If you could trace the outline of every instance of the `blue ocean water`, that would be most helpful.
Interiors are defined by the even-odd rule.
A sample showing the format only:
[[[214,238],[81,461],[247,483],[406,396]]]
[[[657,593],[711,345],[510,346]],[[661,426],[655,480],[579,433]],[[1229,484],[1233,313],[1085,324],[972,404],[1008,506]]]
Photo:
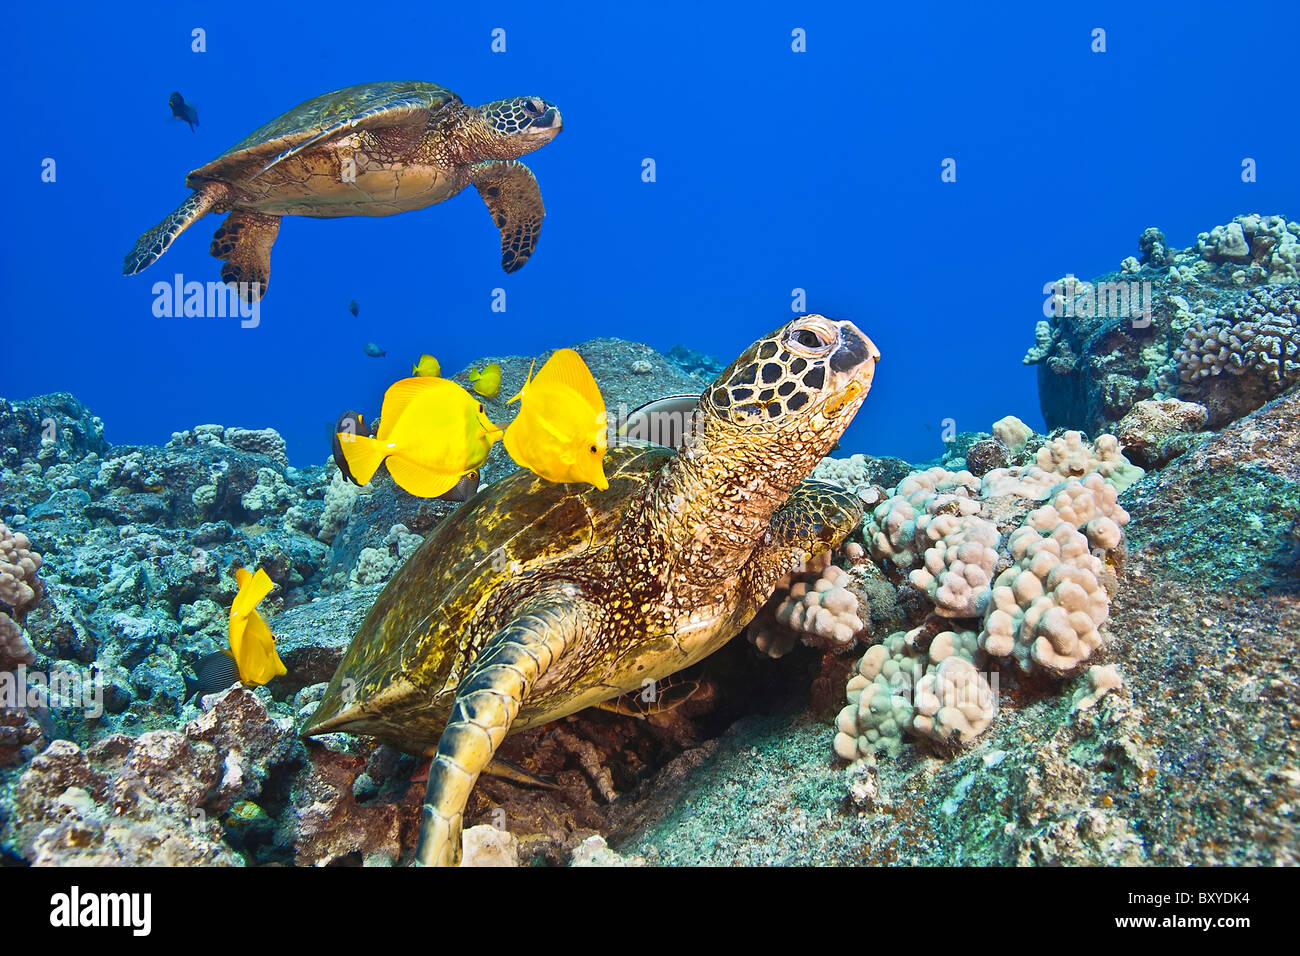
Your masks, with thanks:
[[[1300,135],[1285,63],[1300,23],[1295,4],[1251,4],[1249,18],[1215,3],[806,5],[786,2],[707,7],[676,2],[630,5],[518,3],[407,5],[403,11],[327,0],[310,5],[57,3],[9,8],[2,68],[11,105],[11,137],[0,163],[8,190],[0,252],[1,394],[11,399],[67,389],[105,419],[110,442],[157,442],[201,421],[280,429],[300,466],[327,458],[326,427],[345,406],[368,405],[424,351],[455,371],[481,354],[532,353],[606,334],[668,348],[679,341],[728,361],[752,340],[790,319],[793,289],[806,290],[806,309],[856,321],[884,354],[873,391],[842,447],[918,460],[939,453],[944,418],[974,431],[1011,412],[1040,427],[1034,369],[1020,364],[1043,308],[1043,285],[1067,273],[1088,277],[1117,267],[1146,226],[1161,226],[1173,247],[1245,212],[1295,214]],[[154,317],[154,282],[218,278],[207,248],[218,217],[198,222],[145,274],[122,277],[122,255],[188,194],[184,176],[269,119],[326,90],[382,79],[423,79],[450,87],[471,103],[535,93],[560,105],[565,132],[529,158],[549,211],[535,257],[513,276],[500,271],[497,232],[472,189],[439,207],[389,218],[284,219],[272,260],[272,282],[254,330],[233,319]],[[197,132],[170,117],[166,98],[175,89],[200,108]],[[1241,182],[1242,158],[1257,161],[1258,182]],[[956,160],[956,182],[941,181],[943,159]],[[389,350],[379,361],[361,352],[370,340]],[[1092,52],[1094,28],[1106,30],[1106,52]],[[504,288],[507,312],[492,312],[494,290]],[[496,29],[505,30],[505,53],[491,50]],[[655,182],[643,182],[644,159],[654,159]],[[192,51],[194,29],[203,30],[206,51]]]

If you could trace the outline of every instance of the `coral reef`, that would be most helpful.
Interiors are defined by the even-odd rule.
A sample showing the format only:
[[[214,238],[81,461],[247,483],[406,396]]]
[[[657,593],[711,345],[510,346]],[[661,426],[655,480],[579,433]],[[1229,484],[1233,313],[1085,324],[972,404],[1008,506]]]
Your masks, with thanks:
[[[913,470],[908,463],[896,458],[871,456],[856,454],[844,459],[826,458],[815,469],[812,477],[822,480],[834,482],[859,495],[867,504],[873,504],[880,499],[874,496],[879,494],[885,486],[895,486]]]
[[[680,368],[702,385],[709,385],[727,365],[714,357],[680,344],[670,348],[664,355],[667,360]]]
[[[998,716],[973,742],[942,762],[902,746],[898,758],[837,769],[826,761],[824,724],[807,711],[742,718],[702,754],[679,757],[649,784],[653,797],[616,813],[606,838],[620,853],[638,853],[660,865],[1223,865],[1300,863],[1300,834],[1292,808],[1300,798],[1292,724],[1300,703],[1300,668],[1294,650],[1300,613],[1300,395],[1294,390],[1220,432],[1198,437],[1189,449],[1123,491],[1129,549],[1110,609],[1107,665],[1094,665],[1065,685],[1073,693],[1050,693],[1033,677],[1002,669]],[[900,632],[873,654],[900,654],[900,669],[921,657]],[[970,630],[948,640],[969,647]],[[761,802],[738,797],[763,793]]]
[[[806,646],[830,649],[849,648],[865,626],[860,616],[869,604],[864,595],[860,597],[852,573],[832,563],[830,553],[807,564],[803,571],[788,575],[780,581],[764,612],[747,629],[748,640],[763,653],[774,659],[786,655],[800,639]]]
[[[997,706],[992,683],[980,668],[994,668],[998,659],[1012,659],[1023,672],[1071,675],[1100,650],[1115,579],[1100,555],[1119,556],[1128,517],[1117,496],[1143,473],[1124,457],[1114,436],[1104,435],[1088,444],[1078,432],[1066,432],[1039,445],[1032,464],[995,469],[979,480],[968,471],[952,472],[939,465],[911,474],[866,516],[862,532],[872,558],[905,579],[930,604],[925,624],[908,632],[895,632],[864,654],[846,688],[848,703],[836,719],[835,753],[846,759],[868,757],[880,749],[896,755],[905,732],[944,744],[968,744],[989,725]],[[1013,439],[1023,453],[1031,437],[1015,427]]]
[[[70,740],[56,740],[24,770],[12,792],[0,800],[3,840],[12,850],[34,864],[121,865],[240,865],[245,861],[223,841],[221,819],[237,802],[257,799],[273,769],[301,756],[302,744],[296,739],[290,719],[274,717],[255,693],[238,687],[214,700],[210,709],[178,730],[155,730],[134,737],[118,734],[106,736],[85,751]]]
[[[43,585],[37,574],[42,562],[41,555],[31,550],[31,543],[25,534],[12,532],[4,523],[0,521],[0,671],[10,670],[14,665],[35,663],[35,655],[25,636],[21,624],[29,608],[36,603],[43,591]]]
[[[1282,217],[1251,214],[1201,234],[1194,245],[1181,250],[1168,248],[1160,230],[1146,229],[1139,241],[1142,257],[1137,270],[1106,274],[1089,284],[1068,276],[1055,284],[1048,317],[1035,327],[1035,343],[1025,357],[1026,364],[1037,364],[1040,405],[1049,429],[1071,428],[1094,434],[1111,430],[1139,401],[1170,396],[1179,375],[1171,368],[1176,362],[1191,376],[1214,364],[1223,345],[1230,348],[1221,361],[1232,363],[1232,340],[1217,341],[1223,325],[1262,320],[1264,314],[1245,306],[1241,318],[1232,318],[1232,304],[1249,291],[1253,302],[1293,302],[1300,251],[1300,224]],[[1263,368],[1259,386],[1238,382],[1235,388],[1251,391],[1251,398],[1220,415],[1211,407],[1211,423],[1217,427],[1277,394],[1267,389],[1273,373]],[[1178,397],[1211,405],[1194,390],[1179,390]],[[1274,356],[1281,381],[1288,375],[1284,353]],[[1223,392],[1229,385],[1205,382],[1210,391]],[[1285,329],[1259,332],[1265,341]],[[1286,322],[1284,314],[1273,311],[1274,321]],[[1174,358],[1181,349],[1188,354],[1182,360]],[[1202,334],[1188,328],[1199,323]],[[1252,359],[1243,354],[1243,369]]]
[[[1173,354],[1179,397],[1205,405],[1211,427],[1218,428],[1248,413],[1300,381],[1300,291],[1296,287],[1255,289],[1205,323],[1199,319],[1187,327],[1180,347]]]
[[[816,474],[855,490],[870,506],[860,537],[788,577],[742,638],[681,675],[692,692],[674,709],[636,716],[593,709],[506,738],[500,756],[555,785],[548,790],[483,776],[466,806],[466,862],[495,865],[834,864],[1297,864],[1299,786],[1290,727],[1300,703],[1294,641],[1300,622],[1300,390],[1285,387],[1285,344],[1274,356],[1283,393],[1218,429],[1206,405],[1159,397],[1186,328],[1258,303],[1293,302],[1294,229],[1263,217],[1243,217],[1181,253],[1148,229],[1124,278],[1155,276],[1157,313],[1182,328],[1102,331],[1095,317],[1047,324],[1044,363],[1091,354],[1074,372],[1101,415],[1095,442],[1065,430],[1039,436],[1010,416],[985,433],[957,435],[937,461],[917,465],[860,455],[823,461]],[[424,787],[418,759],[343,733],[304,743],[295,736],[383,583],[456,504],[412,499],[383,476],[359,490],[330,466],[290,467],[275,432],[205,424],[178,434],[164,447],[108,445],[99,420],[67,394],[0,404],[0,629],[12,622],[26,638],[6,666],[96,681],[102,711],[57,705],[0,709],[0,851],[9,864],[399,865],[410,860]],[[234,564],[265,567],[277,584],[266,613],[289,673],[266,686],[187,700],[183,677],[198,658],[224,644]],[[602,339],[581,346],[613,408],[696,387],[703,357],[673,361],[635,344]],[[1101,362],[1109,334],[1154,334],[1141,349]],[[528,370],[519,358],[503,362],[502,402]],[[1195,381],[1224,390],[1246,378],[1225,368]],[[835,716],[834,754],[828,753],[828,719]]]

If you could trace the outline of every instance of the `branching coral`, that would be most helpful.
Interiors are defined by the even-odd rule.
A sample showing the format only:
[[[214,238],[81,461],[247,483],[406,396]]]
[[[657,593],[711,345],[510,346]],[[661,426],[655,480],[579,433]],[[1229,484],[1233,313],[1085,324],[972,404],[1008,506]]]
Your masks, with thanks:
[[[1013,654],[1024,669],[1040,668],[1064,675],[1092,657],[1102,643],[1100,627],[1108,617],[1109,597],[1100,581],[1105,567],[1089,550],[1087,538],[1067,522],[1058,520],[1048,537],[1040,536],[1037,523],[1051,523],[1045,514],[1014,532],[1008,544],[1017,563],[999,575],[993,591],[993,604],[980,637],[981,647],[992,656],[1005,657]]]
[[[31,550],[31,543],[25,534],[12,532],[5,524],[0,523],[0,670],[8,670],[18,664],[32,664],[35,660],[35,655],[22,630],[21,622],[27,610],[38,601],[43,591],[43,586],[37,574],[42,562],[41,555]]]
[[[937,467],[909,475],[900,483],[891,497],[872,511],[863,530],[872,556],[876,560],[889,560],[899,567],[909,567],[930,547],[952,529],[947,522],[940,522],[930,534],[930,526],[936,517],[942,515],[962,517],[979,513],[979,503],[975,499],[980,489],[980,481],[966,471],[953,473]]]
[[[912,730],[942,744],[967,744],[988,727],[997,711],[996,697],[987,679],[972,662],[959,656],[950,656],[929,670],[916,686]]]
[[[12,532],[5,524],[0,523],[0,602],[18,614],[22,614],[39,599],[43,589],[37,574],[42,562],[41,555],[31,550],[31,543],[25,534]]]
[[[779,583],[767,609],[748,629],[748,638],[760,651],[772,658],[778,658],[789,652],[799,640],[810,646],[831,649],[849,647],[865,626],[861,616],[866,613],[857,594],[850,590],[852,574],[829,562],[830,554],[810,562],[803,571],[789,575]]]
[[[347,481],[336,468],[324,493],[324,506],[320,521],[319,540],[330,543],[347,522],[360,491],[359,487]]]
[[[1142,473],[1122,455],[1117,439],[1107,434],[1090,446],[1078,432],[1068,432],[1039,448],[1035,465],[996,470],[980,481],[968,473],[934,468],[911,475],[870,514],[862,529],[874,558],[901,573],[934,607],[923,626],[894,634],[864,654],[846,689],[849,702],[837,718],[836,754],[851,760],[879,751],[896,752],[905,732],[951,746],[967,744],[986,728],[996,712],[995,684],[981,671],[992,659],[1010,659],[1023,670],[1062,676],[1075,672],[1101,649],[1113,578],[1101,556],[1119,552],[1128,515],[1118,502],[1119,490]]]
[[[984,497],[1012,495],[1033,500],[1044,500],[1064,479],[1078,478],[1095,472],[1121,492],[1143,475],[1143,470],[1129,462],[1115,436],[1108,434],[1100,435],[1092,445],[1088,444],[1080,432],[1071,430],[1044,444],[1037,452],[1035,465],[998,469],[988,472],[983,478],[981,491]]]
[[[1174,355],[1174,370],[1183,386],[1182,390],[1196,399],[1205,387],[1205,380],[1226,372],[1233,376],[1251,375],[1261,381],[1263,399],[1279,393],[1300,381],[1300,291],[1292,286],[1283,289],[1259,289],[1241,299],[1209,321],[1196,321],[1187,328],[1182,345]]]
[[[392,526],[378,548],[362,548],[357,563],[350,576],[350,585],[361,586],[386,582],[408,557],[415,552],[423,541],[422,536],[410,532],[405,525],[399,523]]]
[[[896,755],[901,747],[904,732],[910,729],[914,712],[912,701],[916,683],[924,673],[924,660],[906,645],[904,632],[897,632],[869,649],[859,661],[856,672],[847,683],[846,694],[849,702],[836,719],[835,753],[849,761],[879,750]]]
[[[1032,428],[1015,416],[1006,416],[993,424],[992,429],[992,435],[1004,444],[1011,453],[1018,453],[1026,445],[1033,432]]]
[[[987,727],[998,710],[994,687],[972,660],[977,646],[974,632],[942,632],[931,639],[928,652],[922,652],[917,645],[923,629],[906,632],[897,632],[866,651],[846,687],[847,704],[837,717],[834,749],[839,757],[851,761],[878,751],[897,754],[905,734],[926,737],[943,745],[967,744]]]
[[[998,559],[999,532],[993,524],[975,515],[956,515],[940,513],[932,518],[925,529],[927,536],[939,535],[934,545],[924,552],[924,567],[911,571],[910,582],[918,588],[925,591],[935,604],[937,614],[949,617],[972,617],[982,613],[987,605],[994,567]]]

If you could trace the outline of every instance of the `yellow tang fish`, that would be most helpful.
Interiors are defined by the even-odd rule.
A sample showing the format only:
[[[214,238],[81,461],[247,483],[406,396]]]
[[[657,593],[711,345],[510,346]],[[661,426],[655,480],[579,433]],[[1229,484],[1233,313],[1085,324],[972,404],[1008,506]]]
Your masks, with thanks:
[[[472,385],[475,392],[489,398],[494,397],[499,393],[501,382],[501,369],[499,363],[492,363],[484,367],[482,371],[470,370],[468,374],[468,378]]]
[[[422,354],[419,360],[412,366],[412,376],[421,377],[440,377],[440,365],[437,359],[428,354]]]
[[[265,684],[275,677],[286,674],[287,670],[277,653],[274,638],[268,627],[255,608],[270,592],[274,585],[264,569],[259,568],[254,575],[244,568],[235,568],[234,573],[239,589],[232,603],[228,628],[230,652],[237,666],[240,682],[251,687]]]
[[[586,482],[604,491],[609,485],[602,466],[607,444],[606,409],[596,381],[578,353],[570,349],[558,349],[533,378],[531,367],[528,381],[520,392],[508,401],[521,401],[520,412],[506,429],[504,438],[506,449],[516,463],[553,482]]]
[[[485,417],[482,404],[456,382],[442,378],[414,377],[396,381],[385,393],[376,437],[340,431],[336,434],[350,473],[360,485],[369,482],[382,462],[386,463],[393,480],[404,490],[419,497],[436,498],[453,489],[464,476],[482,466],[493,443],[502,437],[502,430]]]

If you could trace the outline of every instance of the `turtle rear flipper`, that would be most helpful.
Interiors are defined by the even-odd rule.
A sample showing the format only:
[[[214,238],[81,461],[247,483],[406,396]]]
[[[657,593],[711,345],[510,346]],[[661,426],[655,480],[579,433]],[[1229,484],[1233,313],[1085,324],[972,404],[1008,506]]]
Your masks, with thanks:
[[[457,689],[451,712],[431,763],[415,860],[416,865],[458,865],[461,855],[461,838],[464,808],[478,776],[488,767],[530,691],[544,674],[578,638],[581,600],[569,597],[565,603],[539,603],[516,615],[490,639]]]
[[[237,286],[244,301],[257,301],[264,295],[269,284],[270,254],[279,230],[281,217],[262,214],[246,210],[239,210],[231,213],[214,235],[210,248],[210,255],[224,261],[221,271],[222,282]]]
[[[522,267],[532,255],[537,244],[545,211],[539,186],[529,168],[516,160],[483,162],[470,167],[471,179],[488,208],[501,235],[502,269],[508,273],[513,273]]]
[[[228,193],[228,188],[224,183],[208,182],[201,186],[167,217],[142,235],[124,261],[123,275],[133,275],[139,273],[161,257],[174,240],[189,226],[210,211]]]

